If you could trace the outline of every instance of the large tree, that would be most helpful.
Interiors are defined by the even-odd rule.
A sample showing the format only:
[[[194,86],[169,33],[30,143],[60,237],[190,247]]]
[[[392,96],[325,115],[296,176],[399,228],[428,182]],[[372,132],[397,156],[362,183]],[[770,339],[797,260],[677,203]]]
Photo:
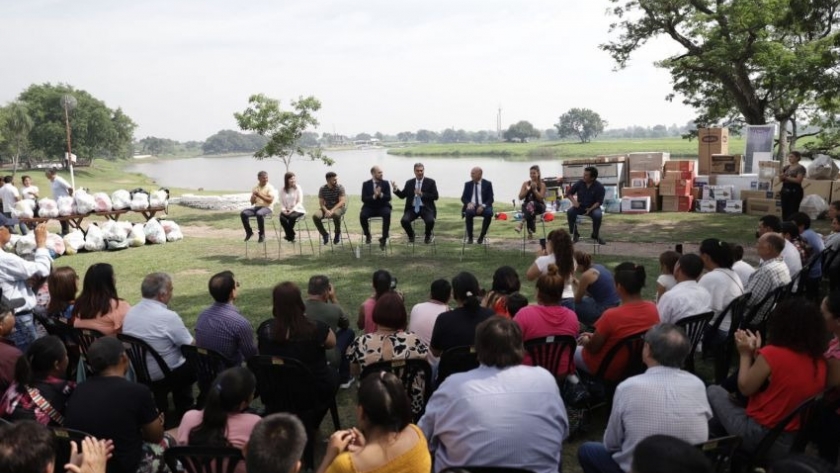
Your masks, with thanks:
[[[562,138],[570,136],[574,136],[582,143],[586,143],[601,134],[608,123],[601,118],[599,114],[589,109],[573,108],[559,117],[559,123],[554,125],[557,131],[558,136]]]
[[[836,0],[609,0],[614,6],[611,11],[618,21],[611,25],[611,31],[619,31],[618,38],[601,46],[613,57],[619,68],[625,68],[633,52],[648,41],[661,36],[669,38],[680,48],[680,52],[655,63],[659,67],[667,69],[672,77],[674,92],[666,97],[671,101],[677,93],[683,96],[683,102],[698,110],[697,123],[702,125],[723,124],[737,127],[742,124],[764,124],[772,120],[780,123],[779,153],[785,153],[789,136],[795,143],[797,120],[809,120],[809,115],[819,108],[819,95],[837,95],[840,89],[840,11]]]
[[[13,167],[13,171],[12,176],[15,176],[18,168],[21,152],[25,150],[28,144],[28,136],[33,126],[33,121],[29,114],[28,109],[25,103],[18,101],[10,103],[0,111],[0,133],[6,137],[7,147],[12,155]]]
[[[535,128],[530,122],[523,120],[511,125],[510,125],[508,129],[504,132],[503,137],[506,141],[512,142],[513,141],[526,142],[528,138],[539,138],[541,135],[540,131]]]
[[[314,161],[320,161],[327,165],[332,165],[334,161],[324,154],[319,147],[305,150],[300,141],[304,134],[310,127],[316,128],[319,123],[313,114],[321,108],[321,102],[313,96],[301,97],[296,101],[291,102],[292,111],[281,110],[279,101],[268,97],[262,94],[256,94],[249,97],[249,106],[243,112],[234,114],[241,130],[251,131],[268,138],[268,142],[253,154],[258,159],[277,157],[284,163],[287,173],[295,156],[306,157]]]
[[[130,156],[132,148],[133,134],[136,124],[118,108],[115,112],[107,107],[105,103],[85,91],[63,84],[54,85],[48,84],[32,85],[20,94],[19,101],[24,102],[33,121],[33,125],[28,137],[31,150],[48,157],[61,157],[67,149],[65,122],[65,113],[61,100],[64,95],[72,95],[76,100],[76,105],[69,113],[72,147],[73,153],[84,159],[92,159],[96,157],[117,158]]]

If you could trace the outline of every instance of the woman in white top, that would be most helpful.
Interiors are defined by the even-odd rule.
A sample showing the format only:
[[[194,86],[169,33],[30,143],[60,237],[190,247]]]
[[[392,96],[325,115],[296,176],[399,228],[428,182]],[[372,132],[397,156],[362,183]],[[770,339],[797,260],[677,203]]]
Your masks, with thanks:
[[[716,321],[732,300],[744,294],[744,287],[739,276],[732,269],[734,258],[731,246],[727,243],[714,238],[701,241],[699,252],[707,272],[701,277],[699,284],[707,290],[712,296],[711,307],[715,314],[712,322]],[[728,313],[718,328],[717,341],[722,341],[726,336],[731,324],[730,316]]]
[[[677,284],[674,274],[674,268],[681,255],[675,251],[666,251],[659,255],[660,269],[660,274],[656,281],[657,284],[655,301],[659,300],[663,294],[672,288]]]
[[[286,172],[284,176],[284,185],[280,193],[280,201],[281,207],[279,219],[285,234],[284,239],[291,242],[295,242],[295,234],[294,227],[297,220],[306,213],[303,203],[303,193],[301,188],[296,182],[296,177],[294,173],[290,172]]]
[[[562,295],[561,305],[572,310],[576,309],[574,299],[575,295],[573,285],[576,281],[574,275],[576,264],[574,257],[574,244],[569,233],[562,229],[551,230],[548,236],[545,249],[538,252],[538,257],[526,272],[526,280],[533,281],[546,274],[550,264],[556,264],[559,269],[558,273],[563,279],[565,284]]]

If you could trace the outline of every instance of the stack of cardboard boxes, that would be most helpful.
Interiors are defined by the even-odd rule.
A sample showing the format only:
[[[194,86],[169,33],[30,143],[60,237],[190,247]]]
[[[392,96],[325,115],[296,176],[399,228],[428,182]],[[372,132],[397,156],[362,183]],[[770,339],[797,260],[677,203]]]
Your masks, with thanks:
[[[670,161],[670,153],[658,152],[649,152],[645,153],[629,153],[628,158],[629,177],[628,182],[629,186],[621,189],[621,213],[645,213],[659,210],[659,190],[657,186],[661,186],[663,166]]]
[[[663,180],[660,184],[660,194],[662,197],[662,211],[669,212],[686,212],[692,209],[694,197],[692,193],[696,176],[696,162],[684,160],[680,161],[675,160],[664,163],[664,176]]]

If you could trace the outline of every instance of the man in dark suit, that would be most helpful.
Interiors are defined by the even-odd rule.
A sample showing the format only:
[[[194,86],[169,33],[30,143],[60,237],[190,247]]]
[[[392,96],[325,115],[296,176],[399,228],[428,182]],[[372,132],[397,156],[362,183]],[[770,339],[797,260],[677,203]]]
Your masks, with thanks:
[[[382,236],[379,240],[380,248],[385,249],[389,233],[391,213],[391,190],[389,182],[382,179],[383,173],[381,169],[377,166],[372,166],[370,173],[373,178],[363,183],[361,193],[363,204],[360,214],[360,222],[365,238],[365,243],[371,244],[371,236],[368,224],[368,219],[372,217],[381,217],[383,222],[382,227]]]
[[[492,182],[482,179],[483,172],[480,167],[476,167],[471,170],[471,180],[465,183],[464,189],[461,200],[464,205],[462,209],[462,213],[466,220],[467,239],[467,243],[472,244],[474,240],[473,225],[473,221],[476,216],[484,217],[481,230],[478,240],[479,245],[483,243],[488,229],[491,223],[493,215],[492,205],[494,200]]]
[[[406,200],[404,213],[400,223],[407,233],[410,243],[414,243],[415,235],[411,224],[415,219],[420,218],[425,222],[425,233],[424,244],[430,244],[433,240],[432,232],[434,227],[436,214],[435,202],[439,196],[434,179],[424,177],[424,165],[417,162],[414,166],[415,179],[406,181],[403,191],[399,189],[394,181],[391,182],[394,194],[400,198]]]

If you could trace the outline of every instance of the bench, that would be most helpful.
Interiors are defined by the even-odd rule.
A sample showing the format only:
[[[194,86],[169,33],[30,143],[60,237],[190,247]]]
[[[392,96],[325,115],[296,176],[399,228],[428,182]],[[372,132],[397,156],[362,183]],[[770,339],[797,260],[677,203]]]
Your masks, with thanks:
[[[96,212],[92,212],[85,214],[77,214],[64,216],[48,217],[18,218],[20,222],[26,224],[36,224],[45,223],[51,220],[60,221],[66,221],[73,228],[86,232],[82,227],[83,220],[91,216],[102,216],[109,220],[119,221],[120,216],[126,213],[133,212],[140,213],[147,221],[154,217],[159,212],[167,213],[167,209],[164,205],[159,207],[152,207],[142,210],[137,210],[125,209]]]

